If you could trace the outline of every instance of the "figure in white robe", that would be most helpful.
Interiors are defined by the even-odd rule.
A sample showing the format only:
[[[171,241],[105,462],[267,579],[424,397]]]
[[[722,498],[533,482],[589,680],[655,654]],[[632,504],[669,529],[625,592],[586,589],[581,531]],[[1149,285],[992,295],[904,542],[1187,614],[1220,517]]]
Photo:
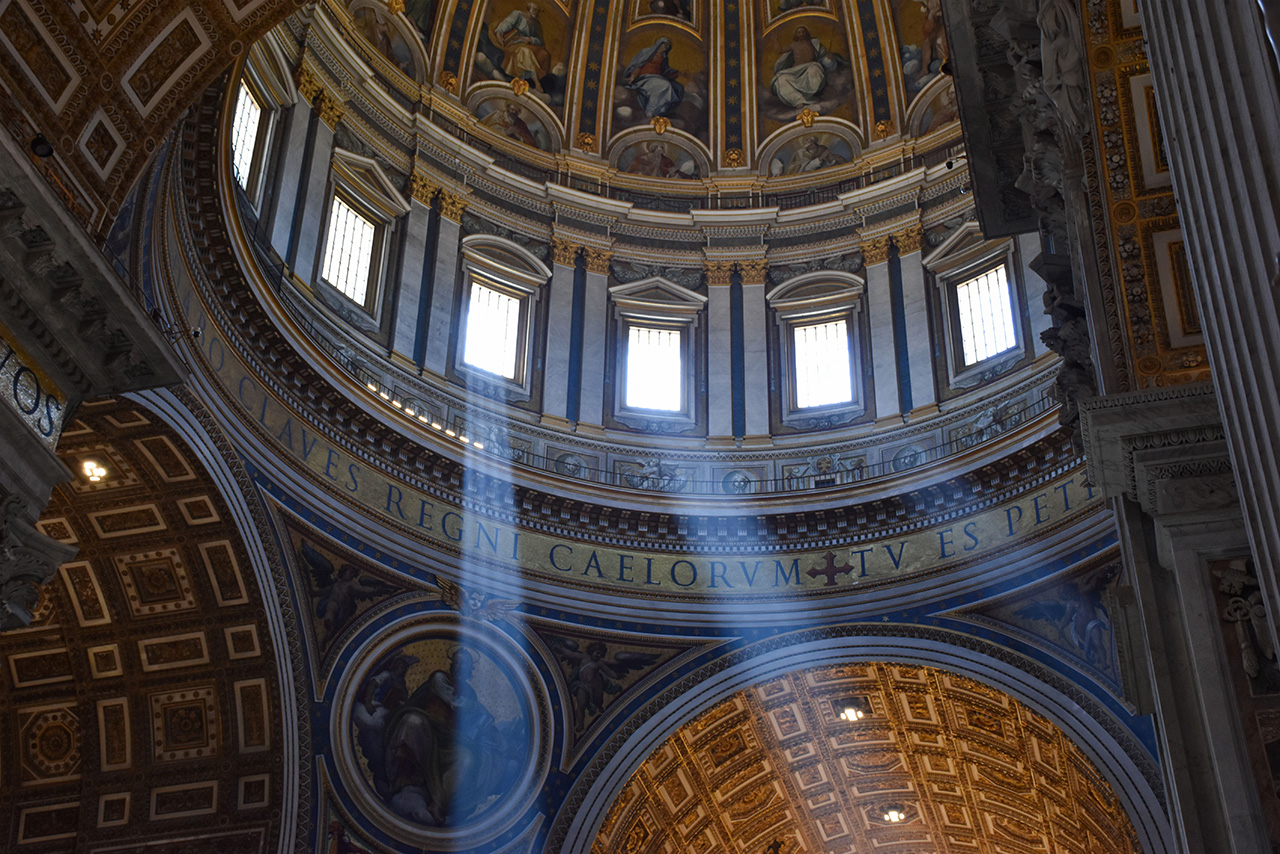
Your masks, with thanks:
[[[772,92],[784,103],[797,109],[816,107],[821,93],[826,86],[828,74],[838,68],[839,62],[818,39],[812,37],[806,27],[802,26],[796,28],[791,46],[776,61],[771,86]]]

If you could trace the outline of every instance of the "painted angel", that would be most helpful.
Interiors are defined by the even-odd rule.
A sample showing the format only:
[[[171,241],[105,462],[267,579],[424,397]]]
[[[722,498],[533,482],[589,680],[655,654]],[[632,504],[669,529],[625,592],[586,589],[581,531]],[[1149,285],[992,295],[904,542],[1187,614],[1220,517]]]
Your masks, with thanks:
[[[332,561],[304,542],[299,549],[299,556],[310,572],[319,598],[315,610],[315,616],[321,619],[327,636],[331,637],[355,615],[360,601],[389,597],[399,592],[395,587],[374,578],[362,575],[357,567],[345,563],[336,571]]]
[[[617,694],[623,686],[617,681],[632,671],[656,664],[659,654],[623,651],[615,652],[610,661],[606,644],[592,641],[584,652],[577,641],[564,638],[552,638],[552,644],[558,657],[572,668],[569,677],[569,689],[573,702],[576,732],[583,731],[588,713],[593,716],[604,710],[605,694]]]

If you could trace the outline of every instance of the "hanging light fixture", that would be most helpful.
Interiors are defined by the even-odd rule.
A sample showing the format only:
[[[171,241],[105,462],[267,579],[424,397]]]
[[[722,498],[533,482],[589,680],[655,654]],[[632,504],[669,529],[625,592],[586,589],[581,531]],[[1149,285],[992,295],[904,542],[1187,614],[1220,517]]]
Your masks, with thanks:
[[[903,822],[907,818],[905,805],[897,804],[892,804],[884,807],[882,816],[884,821],[890,823],[895,824]]]
[[[870,704],[866,697],[859,696],[839,699],[833,702],[833,707],[839,720],[846,722],[858,722],[871,713]]]
[[[92,483],[100,482],[108,473],[107,469],[95,460],[85,460],[82,467],[83,472],[86,478]]]

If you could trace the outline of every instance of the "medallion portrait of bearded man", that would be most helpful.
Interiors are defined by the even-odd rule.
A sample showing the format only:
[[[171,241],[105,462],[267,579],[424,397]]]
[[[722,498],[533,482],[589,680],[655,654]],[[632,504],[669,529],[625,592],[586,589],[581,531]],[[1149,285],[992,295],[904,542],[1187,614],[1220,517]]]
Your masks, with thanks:
[[[381,800],[395,813],[425,827],[456,827],[481,820],[508,794],[528,763],[528,713],[517,700],[512,675],[481,648],[474,648],[440,637],[410,643],[383,656],[362,680],[350,720],[367,778]]]

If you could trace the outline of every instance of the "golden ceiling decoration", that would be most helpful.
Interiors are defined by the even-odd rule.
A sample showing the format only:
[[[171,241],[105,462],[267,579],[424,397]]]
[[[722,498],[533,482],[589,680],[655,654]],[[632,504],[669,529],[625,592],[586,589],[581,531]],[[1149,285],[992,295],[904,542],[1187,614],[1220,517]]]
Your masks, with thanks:
[[[106,226],[174,122],[226,67],[259,37],[297,9],[298,3],[282,0],[197,0],[182,3],[102,0],[74,3],[34,0],[3,5],[0,18],[0,120],[12,137],[24,144],[40,133],[51,143],[57,155],[36,162],[54,185],[62,188],[68,209],[91,231]]]
[[[899,854],[1034,854],[1135,854],[1140,850],[1121,804],[1094,766],[1058,727],[1009,696],[973,680],[934,669],[892,664],[860,664],[815,669],[778,678],[741,692],[687,724],[645,761],[613,805],[593,846],[593,854],[676,854],[714,852],[895,852]],[[841,721],[840,710],[848,705],[867,710],[862,720]],[[897,823],[886,817],[891,809],[903,813]]]

